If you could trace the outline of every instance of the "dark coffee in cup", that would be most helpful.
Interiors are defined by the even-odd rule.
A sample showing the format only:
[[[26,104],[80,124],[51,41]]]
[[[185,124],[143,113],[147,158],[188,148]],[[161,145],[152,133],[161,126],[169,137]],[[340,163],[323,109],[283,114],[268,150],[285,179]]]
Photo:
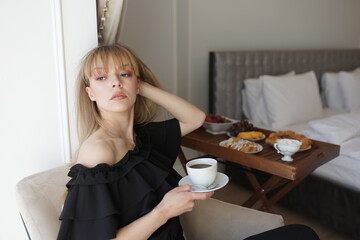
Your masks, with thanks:
[[[191,168],[198,169],[210,167],[212,165],[208,164],[194,164],[189,167]]]
[[[213,183],[215,181],[217,174],[217,160],[212,158],[199,158],[191,160],[190,161],[186,163],[186,170],[189,177],[191,181],[192,185],[203,186],[201,187],[206,187]]]

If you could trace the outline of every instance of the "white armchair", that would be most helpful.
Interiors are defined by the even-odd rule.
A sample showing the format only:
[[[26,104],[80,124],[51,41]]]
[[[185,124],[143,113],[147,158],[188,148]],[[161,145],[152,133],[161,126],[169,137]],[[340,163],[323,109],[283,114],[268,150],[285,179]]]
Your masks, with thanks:
[[[217,240],[222,239],[229,240],[234,239],[238,240],[257,233],[284,225],[283,219],[281,216],[246,208],[214,199],[209,199],[205,201],[198,201],[193,211],[182,215],[180,219],[183,226],[185,235],[188,240]],[[16,194],[20,213],[22,217],[30,239],[35,240],[45,240],[56,239],[60,224],[59,218],[64,194],[66,189],[65,185],[69,180],[67,167],[63,166],[52,169],[26,177],[17,184]]]
[[[19,182],[16,186],[16,196],[19,210],[30,239],[35,240],[49,240],[56,239],[60,224],[59,218],[66,188],[65,184],[71,179],[67,175],[69,169],[65,166],[58,167],[26,177]]]

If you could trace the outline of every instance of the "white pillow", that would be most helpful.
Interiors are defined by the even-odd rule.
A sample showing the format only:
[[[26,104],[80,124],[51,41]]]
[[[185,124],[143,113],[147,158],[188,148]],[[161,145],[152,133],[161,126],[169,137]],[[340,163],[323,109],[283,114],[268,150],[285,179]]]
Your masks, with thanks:
[[[250,110],[249,104],[247,100],[247,97],[245,89],[243,89],[241,90],[242,102],[242,110],[244,115],[249,119],[251,119]]]
[[[262,93],[261,86],[260,82],[258,78],[251,78],[249,79],[245,79],[244,82],[244,92],[245,100],[243,101],[244,105],[243,106],[243,110],[246,116],[254,122],[259,123],[267,124],[268,122],[268,118],[266,114],[266,110],[263,98],[262,97]],[[282,76],[295,75],[295,71],[292,71],[284,75],[279,75]]]
[[[314,71],[292,76],[272,77],[274,76],[263,76],[260,80],[262,87],[263,95],[269,120],[269,126],[274,129],[280,129],[293,124],[300,123],[322,117],[322,105],[320,96],[318,83]]]
[[[253,109],[255,108],[258,97],[260,94],[260,88],[259,79],[255,78],[244,79],[244,85],[243,94],[244,98],[243,105],[243,111],[248,118],[252,120],[253,119],[252,114]]]
[[[353,111],[359,109],[360,109],[360,72],[359,70],[355,70],[351,72],[349,72],[343,71],[339,72],[338,78],[341,91],[343,96],[344,102],[344,107],[346,111]]]
[[[338,73],[329,72],[325,72],[322,76],[321,80],[322,92],[324,95],[325,102],[325,106],[332,109],[340,110],[344,110],[344,98],[342,95],[342,91],[340,88],[340,86],[338,78]]]

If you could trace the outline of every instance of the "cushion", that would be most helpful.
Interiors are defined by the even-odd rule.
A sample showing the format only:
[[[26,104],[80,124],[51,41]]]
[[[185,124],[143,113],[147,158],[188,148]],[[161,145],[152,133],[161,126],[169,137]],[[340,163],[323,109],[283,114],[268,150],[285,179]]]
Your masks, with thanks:
[[[340,86],[340,87],[344,101],[344,107],[346,111],[353,111],[359,109],[360,109],[360,70],[355,70],[351,72],[349,72],[343,71],[339,72],[338,78]]]
[[[292,76],[284,76],[280,77],[268,76],[263,76],[260,80],[262,85],[263,95],[266,107],[266,111],[269,118],[269,126],[273,129],[280,129],[290,125],[304,122],[322,117],[322,106],[318,83],[314,71]]]
[[[264,212],[221,201],[216,199],[210,198],[211,199],[197,201],[193,211],[184,214],[179,217],[187,240],[217,240],[221,239],[232,240],[239,240],[255,234],[276,228],[285,225],[282,216]]]
[[[246,116],[253,121],[257,123],[261,123],[266,124],[268,123],[268,119],[266,114],[264,101],[262,97],[262,93],[261,86],[260,82],[258,78],[250,78],[244,80],[244,94],[245,98],[243,102],[243,110]],[[295,75],[295,71],[292,71],[288,73],[280,76],[284,76]],[[260,78],[262,77],[261,75]]]

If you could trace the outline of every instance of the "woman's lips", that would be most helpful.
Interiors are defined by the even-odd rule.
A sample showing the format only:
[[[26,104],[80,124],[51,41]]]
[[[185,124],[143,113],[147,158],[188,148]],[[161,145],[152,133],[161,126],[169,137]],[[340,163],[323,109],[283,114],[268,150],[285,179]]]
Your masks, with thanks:
[[[127,98],[126,97],[126,95],[124,93],[118,92],[114,94],[111,98],[111,100],[119,100]]]

